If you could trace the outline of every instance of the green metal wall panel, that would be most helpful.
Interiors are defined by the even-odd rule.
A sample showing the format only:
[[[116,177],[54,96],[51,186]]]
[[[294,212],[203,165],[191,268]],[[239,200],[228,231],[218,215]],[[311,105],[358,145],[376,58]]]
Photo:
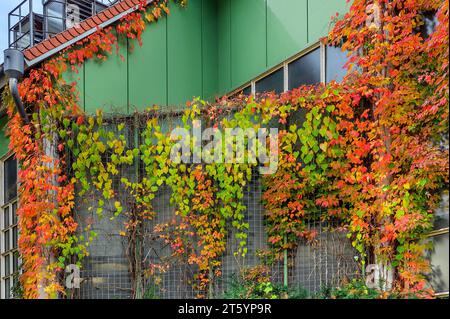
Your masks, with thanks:
[[[267,42],[268,66],[271,67],[279,63],[302,49],[306,46],[308,41],[307,28],[307,0],[267,0]]]
[[[167,21],[168,67],[168,105],[175,106],[183,105],[195,96],[200,96],[202,93],[202,12],[202,0],[189,1],[189,5],[185,8],[172,6],[171,14]]]
[[[84,109],[85,107],[84,94],[85,94],[84,89],[84,64],[80,66],[76,66],[75,70],[74,71],[70,65],[67,70],[67,71],[62,74],[62,75],[64,79],[67,83],[71,83],[76,82],[76,86],[78,97],[78,101],[80,108]]]
[[[232,86],[236,87],[265,70],[267,66],[266,25],[266,0],[231,0],[231,68]]]
[[[133,50],[129,52],[128,58],[129,68],[129,92],[130,112],[137,110],[143,110],[148,107],[154,105],[167,105],[167,54],[166,37],[167,19],[163,18],[155,24],[150,24],[142,36],[143,43],[142,47],[136,43]]]
[[[0,157],[4,156],[8,151],[9,149],[8,147],[9,143],[9,139],[6,135],[6,125],[8,120],[7,116],[5,116],[0,118]]]
[[[202,97],[207,100],[213,99],[218,93],[218,47],[217,34],[218,30],[217,23],[217,0],[202,0],[202,63],[203,67],[202,69],[203,75],[202,82],[203,84]]]
[[[218,37],[218,77],[219,93],[224,94],[232,89],[231,72],[231,4],[231,0],[219,0],[217,6],[218,4],[218,16],[217,20],[218,26],[217,25]]]
[[[143,35],[143,47],[136,44],[132,52],[128,52],[126,43],[120,46],[120,53],[124,56],[125,62],[114,52],[106,62],[88,61],[78,75],[66,74],[68,78],[79,77],[80,104],[84,105],[87,112],[91,113],[98,108],[103,108],[109,111],[125,113],[143,109],[154,104],[182,106],[196,95],[208,99],[226,93],[250,80],[261,73],[318,40],[328,32],[330,27],[330,17],[338,11],[342,13],[347,11],[346,0],[190,0],[187,8],[181,8],[173,4],[170,16],[150,25]]]
[[[346,0],[308,0],[308,38],[311,43],[318,41],[322,37],[326,36],[333,26],[331,22],[331,16],[334,16],[338,11],[342,16],[349,8],[349,4],[346,4]]]
[[[124,114],[128,112],[127,71],[127,56],[128,52],[126,43],[126,39],[122,39],[119,48],[119,55],[114,51],[110,55],[106,61],[88,60],[85,64],[85,109],[87,113],[91,114],[97,109],[101,108],[110,112],[120,113]],[[121,58],[120,55],[124,57],[124,62]]]

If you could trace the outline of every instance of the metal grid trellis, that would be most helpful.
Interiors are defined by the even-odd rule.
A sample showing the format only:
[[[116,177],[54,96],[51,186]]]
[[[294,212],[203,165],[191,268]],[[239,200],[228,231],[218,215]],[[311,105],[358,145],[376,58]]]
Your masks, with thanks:
[[[100,219],[96,214],[94,209],[87,208],[94,205],[99,194],[93,193],[88,196],[78,197],[76,203],[77,216],[81,227],[91,224],[98,236],[88,248],[90,255],[83,261],[81,288],[72,296],[76,298],[131,298],[133,286],[129,258],[127,251],[127,238],[119,235],[127,216],[120,216],[112,221],[106,216]],[[296,251],[289,254],[289,287],[305,288],[311,294],[319,292],[320,288],[339,285],[341,281],[358,275],[358,269],[354,251],[343,231],[338,228],[336,223],[314,220],[309,223],[308,227],[316,230],[318,235],[313,243],[300,243]],[[248,252],[245,257],[239,257],[234,254],[237,250],[238,244],[231,229],[227,238],[227,248],[221,259],[221,276],[214,279],[212,286],[212,297],[221,298],[233,279],[243,267],[256,266],[262,262],[256,253],[267,248],[267,238],[264,222],[264,206],[261,200],[263,191],[262,180],[255,169],[252,179],[245,189],[243,203],[246,207],[246,220],[249,224],[247,244]],[[181,298],[186,299],[195,298],[197,293],[192,287],[191,280],[196,268],[186,262],[178,261],[165,271],[150,277],[144,276],[144,298]],[[175,208],[170,202],[170,189],[163,185],[158,191],[153,202],[155,217],[144,224],[142,264],[145,271],[149,265],[163,261],[170,256],[171,248],[154,234],[154,226],[175,217]],[[155,113],[147,113],[126,117],[109,116],[107,121],[113,131],[116,124],[125,122],[126,126],[125,132],[128,149],[132,149],[136,143],[141,143],[141,135],[146,126],[147,118],[157,115],[164,132],[168,131],[181,123],[181,116],[175,112],[171,115]],[[121,186],[120,178],[124,176],[135,181],[145,172],[142,162],[138,168],[131,166],[120,167],[119,172],[113,179],[117,194],[122,203],[132,202],[132,196]],[[271,266],[271,275],[274,283],[283,284],[283,260]]]

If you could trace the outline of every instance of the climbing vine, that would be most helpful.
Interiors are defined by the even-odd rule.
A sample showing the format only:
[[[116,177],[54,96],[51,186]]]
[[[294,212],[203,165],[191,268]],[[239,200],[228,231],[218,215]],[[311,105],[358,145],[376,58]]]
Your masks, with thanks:
[[[41,67],[33,69],[19,85],[19,90],[28,112],[33,114],[31,124],[24,124],[19,115],[15,113],[14,105],[7,92],[4,96],[10,119],[8,126],[8,134],[12,136],[10,146],[20,164],[19,179],[19,206],[18,210],[20,234],[19,247],[21,255],[23,272],[21,279],[25,298],[36,298],[40,296],[56,297],[65,290],[60,283],[60,275],[65,265],[75,256],[79,261],[88,254],[84,237],[76,234],[78,225],[73,216],[75,186],[80,180],[83,189],[87,189],[87,182],[83,175],[86,170],[99,170],[96,186],[105,185],[104,197],[112,197],[110,185],[105,176],[112,171],[113,167],[106,168],[97,165],[100,161],[98,155],[107,147],[97,140],[99,133],[88,138],[85,131],[94,123],[84,124],[84,117],[77,103],[75,86],[65,82],[62,75],[69,67],[76,72],[79,65],[88,59],[97,59],[104,60],[114,47],[118,48],[118,36],[123,35],[141,42],[141,35],[146,25],[144,21],[155,22],[162,16],[162,12],[169,13],[166,1],[154,1],[150,8],[146,8],[143,0],[137,12],[123,18],[115,28],[117,37],[111,27],[101,29],[45,63]],[[73,139],[68,139],[67,144],[63,142],[71,131],[79,133],[78,142],[85,137],[85,141],[92,149],[94,154],[74,149],[76,155],[89,156],[86,162],[78,161],[74,164],[77,172],[75,178],[70,178],[66,173],[65,147],[74,143]],[[119,154],[120,142],[115,142],[117,149]],[[120,211],[120,205],[117,201],[116,211]],[[91,233],[91,240],[96,234]]]
[[[233,129],[254,130],[275,126],[279,129],[277,144],[278,167],[274,173],[263,176],[265,217],[270,252],[276,259],[288,252],[293,255],[301,240],[314,241],[316,233],[308,228],[308,222],[313,219],[338,221],[359,254],[362,265],[375,262],[392,272],[394,287],[399,293],[429,295],[425,279],[429,266],[424,257],[426,232],[432,228],[433,210],[439,203],[441,191],[448,186],[448,148],[442,147],[442,136],[448,136],[448,0],[373,1],[355,0],[347,14],[337,21],[326,42],[349,52],[348,73],[342,82],[301,87],[281,95],[269,94],[231,99],[224,98],[212,104],[196,99],[183,110],[170,115],[182,117],[178,127],[192,132],[200,122],[217,130]],[[120,36],[135,39],[140,45],[147,23],[155,22],[169,12],[168,1],[154,1],[148,8],[143,1],[138,11],[123,18],[117,26],[102,29],[30,72],[20,85],[20,93],[32,117],[31,124],[24,124],[7,93],[4,98],[8,106],[10,145],[20,164],[19,246],[22,258],[24,298],[36,298],[44,292],[51,298],[64,293],[60,278],[65,265],[74,261],[81,264],[95,235],[88,226],[81,230],[74,217],[76,195],[95,194],[96,201],[88,207],[100,218],[127,217],[120,234],[127,238],[127,250],[133,282],[133,297],[142,298],[144,278],[167,270],[172,264],[182,262],[195,268],[191,282],[199,297],[212,297],[214,279],[221,276],[221,257],[236,242],[235,258],[246,258],[249,225],[243,200],[246,187],[257,176],[255,170],[260,163],[247,160],[252,156],[246,140],[243,163],[232,163],[210,160],[216,153],[201,154],[205,162],[184,162],[182,156],[172,157],[177,141],[161,120],[165,110],[155,108],[113,121],[99,111],[94,115],[88,116],[78,108],[75,85],[65,82],[62,75],[69,68],[76,72],[79,65],[90,59],[104,60],[116,49],[117,55]],[[159,263],[144,264],[143,247],[145,228],[157,216],[153,201],[166,187],[169,191],[173,212],[171,219],[154,224],[152,235],[170,246],[171,254]],[[438,23],[434,31],[426,36],[417,31],[423,23],[421,13],[435,11]],[[189,155],[196,157],[195,144],[204,142],[193,139],[184,140],[180,146],[194,151]],[[222,155],[237,151],[237,145],[223,142]],[[130,176],[120,175],[125,170],[135,172]],[[82,231],[89,232],[88,239],[78,234]],[[382,14],[371,16],[378,8]],[[146,125],[140,130],[142,117]]]

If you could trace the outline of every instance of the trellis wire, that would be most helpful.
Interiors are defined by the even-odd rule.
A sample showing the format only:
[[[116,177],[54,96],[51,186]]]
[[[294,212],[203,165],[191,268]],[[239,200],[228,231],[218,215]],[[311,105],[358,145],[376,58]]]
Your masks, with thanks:
[[[88,248],[89,256],[84,259],[81,271],[81,289],[74,289],[70,296],[74,298],[99,298],[104,299],[131,298],[133,290],[132,277],[130,273],[130,261],[127,252],[127,238],[119,235],[120,230],[124,230],[125,215],[110,221],[109,215],[99,219],[93,207],[100,197],[98,192],[92,191],[85,195],[76,197],[76,216],[82,230],[88,223],[93,225],[92,230],[99,234]],[[308,223],[308,227],[317,231],[316,239],[311,243],[301,242],[295,252],[290,252],[288,257],[289,273],[288,282],[290,288],[304,288],[311,294],[317,293],[323,288],[339,285],[344,281],[360,275],[355,252],[337,222],[323,221],[319,218]],[[262,180],[255,169],[252,179],[245,189],[243,203],[246,207],[246,221],[250,226],[248,232],[248,252],[246,257],[236,257],[237,246],[233,232],[229,231],[226,251],[222,257],[222,276],[215,278],[211,286],[213,290],[211,295],[216,298],[222,297],[242,268],[262,264],[257,252],[268,248],[264,220],[264,206],[261,200],[262,194]],[[186,262],[182,263],[178,262],[165,271],[156,276],[145,278],[143,298],[181,298],[186,299],[195,298],[197,293],[190,283],[196,268]],[[153,220],[147,221],[144,226],[142,263],[144,270],[151,264],[159,263],[170,255],[170,247],[154,234],[153,227],[174,217],[175,208],[170,202],[170,190],[164,185],[159,189],[153,204],[156,215]],[[125,133],[129,150],[137,147],[148,118],[158,116],[163,131],[168,132],[181,123],[181,113],[175,110],[164,113],[160,112],[138,113],[127,117],[110,115],[105,118],[107,128],[114,131],[118,123],[126,123]],[[134,167],[125,165],[119,168],[119,174],[113,177],[113,185],[125,211],[133,199],[120,183],[122,176],[136,181],[145,172],[143,163],[139,163],[138,170]],[[270,266],[272,281],[277,284],[283,284],[283,259]],[[86,237],[90,234],[81,231]]]

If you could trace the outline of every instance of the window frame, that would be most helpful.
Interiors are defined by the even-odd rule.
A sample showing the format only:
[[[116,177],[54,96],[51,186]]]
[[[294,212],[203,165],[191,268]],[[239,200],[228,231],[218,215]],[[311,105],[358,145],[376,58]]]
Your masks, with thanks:
[[[251,80],[246,82],[235,89],[234,89],[227,94],[229,97],[237,95],[245,89],[250,86],[252,95],[256,95],[256,83],[283,68],[284,77],[283,82],[284,92],[289,91],[289,64],[299,59],[317,49],[319,49],[320,59],[320,83],[325,83],[326,79],[326,45],[321,42],[315,42],[309,46],[292,56],[264,72],[259,75]]]
[[[448,234],[449,232],[449,227],[445,227],[443,228],[437,229],[430,232],[426,235],[427,240],[428,239],[432,239],[435,237],[442,235]],[[435,297],[440,298],[448,298],[449,296],[449,291],[444,291],[440,292],[435,292],[434,295]],[[429,261],[431,265],[431,257]]]
[[[17,276],[20,272],[20,260],[19,256],[15,257],[15,255],[19,253],[18,246],[19,231],[18,226],[18,219],[16,215],[15,221],[12,214],[13,210],[13,206],[15,206],[15,213],[17,213],[18,201],[18,194],[12,199],[6,202],[4,197],[4,193],[3,189],[0,193],[0,299],[14,298],[13,294],[11,290],[14,286],[17,279]],[[0,181],[1,185],[4,185],[5,179],[4,172],[5,162],[15,156],[9,152],[0,158]],[[5,233],[8,232],[9,248],[6,252],[5,248]],[[5,209],[8,208],[8,223],[8,227],[5,227]],[[6,267],[5,260],[9,261],[9,272],[6,276]],[[6,293],[6,281],[9,280],[10,291]],[[16,229],[17,236],[16,241],[14,238],[14,229]],[[15,258],[17,260],[17,264],[15,264]],[[18,162],[17,164],[17,171],[18,169]]]

